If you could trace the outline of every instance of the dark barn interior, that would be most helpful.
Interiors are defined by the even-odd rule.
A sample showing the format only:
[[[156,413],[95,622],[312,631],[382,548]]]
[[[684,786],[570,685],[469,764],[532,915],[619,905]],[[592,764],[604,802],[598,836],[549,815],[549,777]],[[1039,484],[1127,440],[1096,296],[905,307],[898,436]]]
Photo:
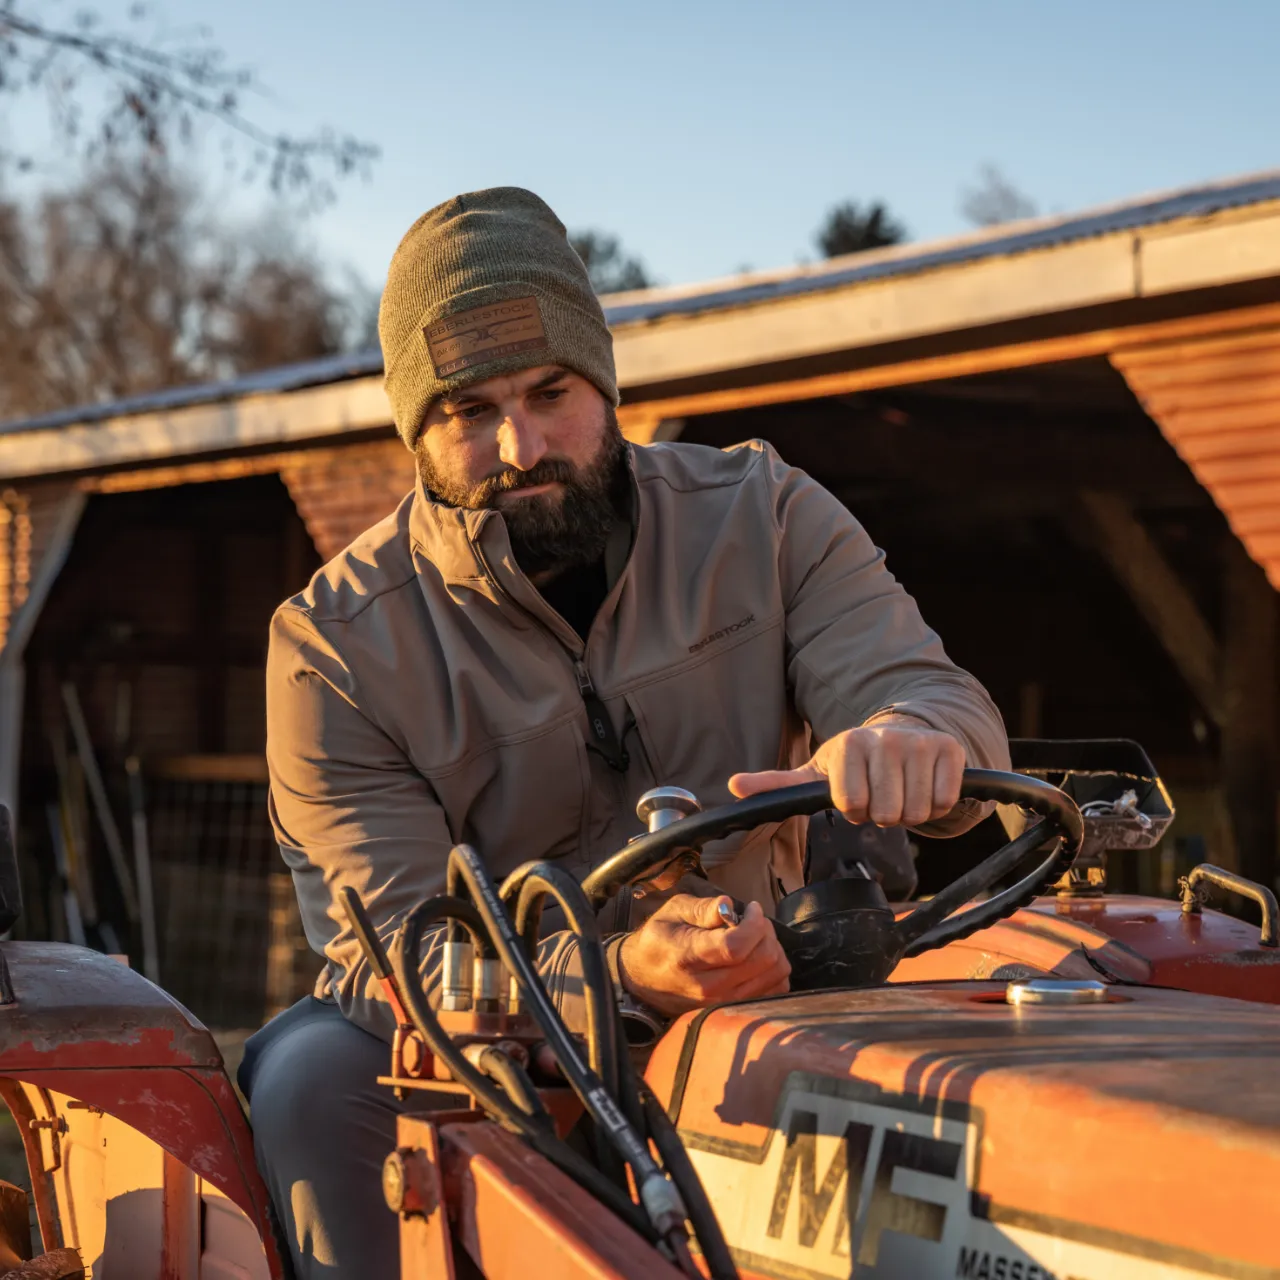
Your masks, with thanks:
[[[159,968],[166,986],[213,1026],[254,1025],[267,1010],[292,998],[293,988],[318,967],[300,948],[291,882],[279,860],[267,819],[263,672],[268,622],[277,603],[303,586],[320,560],[280,478],[269,475],[213,483],[94,495],[87,507],[70,554],[39,620],[29,654],[23,757],[22,841],[30,884],[27,930],[35,936],[66,936],[64,896],[69,881],[86,916],[117,922],[129,916],[103,824],[73,731],[78,704],[116,821],[137,813],[128,787],[127,759],[140,761],[155,895]],[[90,938],[113,951],[110,923],[105,937],[85,918]],[[119,944],[141,953],[137,924]]]
[[[1149,598],[1164,585],[1158,571],[1174,575],[1172,604],[1193,607],[1230,653],[1232,638],[1230,584],[1240,576],[1266,608],[1273,594],[1228,527],[1221,513],[1106,359],[1091,359],[837,398],[690,418],[680,438],[718,446],[758,435],[830,488],[864,524],[955,659],[982,679],[999,706],[1012,736],[1058,738],[1131,737],[1143,744],[1172,789],[1183,814],[1162,849],[1118,861],[1110,875],[1117,888],[1172,893],[1178,876],[1206,857],[1233,865],[1243,852],[1268,882],[1275,876],[1274,780],[1245,778],[1237,800],[1250,846],[1241,851],[1221,798],[1224,753],[1243,730],[1201,704],[1187,678],[1195,666],[1169,601]],[[1255,691],[1275,703],[1275,653],[1266,672],[1253,668]],[[921,865],[922,888],[930,887],[929,868]],[[1152,563],[1134,553],[1135,538]]]
[[[1113,860],[1112,887],[1172,895],[1179,875],[1206,859],[1273,881],[1276,840],[1273,766],[1277,652],[1258,643],[1257,618],[1274,617],[1274,594],[1210,498],[1106,359],[1085,360],[687,419],[681,439],[718,446],[760,435],[830,488],[864,524],[953,656],[987,684],[1015,737],[1136,738],[1167,780],[1180,814],[1159,848]],[[321,559],[295,504],[301,502],[314,534],[327,511],[345,509],[353,529],[377,520],[406,485],[406,454],[380,440],[333,451],[287,488],[278,473],[93,495],[28,647],[21,816],[30,936],[68,936],[68,898],[75,898],[82,932],[103,948],[141,954],[140,926],[130,915],[75,726],[77,707],[125,847],[133,849],[128,823],[144,815],[154,886],[160,980],[211,1026],[250,1027],[309,987],[318,966],[302,938],[290,880],[277,855],[266,816],[263,671],[268,621],[277,603],[303,586]],[[918,868],[925,893],[1001,836],[993,818],[988,828],[943,850],[923,844]],[[127,761],[137,759],[145,797],[130,791]]]

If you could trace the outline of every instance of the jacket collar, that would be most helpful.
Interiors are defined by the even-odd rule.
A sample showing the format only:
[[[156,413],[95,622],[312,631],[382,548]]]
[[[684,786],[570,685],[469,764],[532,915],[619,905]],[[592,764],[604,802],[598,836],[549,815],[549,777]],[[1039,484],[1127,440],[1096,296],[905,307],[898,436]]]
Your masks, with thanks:
[[[512,551],[506,523],[499,511],[457,508],[439,502],[417,477],[409,524],[413,551],[429,560],[447,584],[469,585],[501,590],[535,613],[551,612],[541,595],[518,566]],[[629,519],[619,518],[606,546],[605,561],[610,595],[628,566],[639,522],[640,502],[635,473],[634,447],[628,444],[626,456],[630,505]]]

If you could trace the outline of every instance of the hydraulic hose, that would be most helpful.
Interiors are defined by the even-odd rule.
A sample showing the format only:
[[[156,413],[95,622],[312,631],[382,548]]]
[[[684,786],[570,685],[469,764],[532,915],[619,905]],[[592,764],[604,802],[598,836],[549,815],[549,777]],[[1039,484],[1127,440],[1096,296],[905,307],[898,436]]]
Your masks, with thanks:
[[[522,1110],[490,1082],[488,1077],[468,1061],[444,1030],[425,995],[418,972],[422,934],[431,923],[453,922],[470,934],[477,948],[486,928],[473,904],[455,897],[445,896],[424,900],[404,920],[392,950],[392,964],[401,987],[410,1020],[432,1053],[447,1066],[454,1079],[468,1088],[484,1110],[506,1128],[526,1139],[530,1145],[613,1211],[644,1238],[654,1243],[660,1236],[647,1214],[587,1161],[532,1116]]]
[[[521,885],[514,920],[517,933],[527,938],[529,928],[536,929],[544,898],[550,896],[559,904],[571,929],[577,937],[581,959],[586,1010],[586,1034],[590,1066],[601,1078],[612,1096],[617,1097],[619,1081],[617,1066],[619,1050],[612,985],[596,919],[585,900],[576,880],[563,870],[541,861],[531,867]]]
[[[482,1047],[475,1060],[478,1069],[501,1085],[521,1111],[554,1132],[554,1120],[543,1104],[535,1085],[521,1065],[510,1056],[493,1045]]]
[[[503,963],[519,980],[527,997],[529,1011],[539,1025],[565,1077],[597,1125],[601,1127],[620,1156],[632,1167],[642,1205],[659,1236],[683,1240],[687,1212],[674,1185],[663,1173],[643,1141],[620,1110],[596,1072],[580,1057],[575,1042],[561,1019],[502,904],[477,851],[463,843],[452,848],[449,869],[456,867]],[[584,896],[578,913],[584,917],[592,914]]]
[[[633,1120],[654,1144],[668,1174],[675,1183],[685,1204],[689,1220],[708,1266],[711,1280],[739,1280],[739,1274],[710,1201],[674,1125],[646,1082],[638,1081],[629,1055],[623,1053],[620,1063],[623,1102],[633,1100],[639,1111],[639,1121]]]

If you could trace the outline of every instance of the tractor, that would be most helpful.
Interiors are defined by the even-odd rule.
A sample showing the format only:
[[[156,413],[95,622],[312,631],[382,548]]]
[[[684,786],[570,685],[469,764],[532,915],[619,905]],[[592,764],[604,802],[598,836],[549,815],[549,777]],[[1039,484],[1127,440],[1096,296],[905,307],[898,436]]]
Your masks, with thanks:
[[[1136,743],[1016,743],[1015,772],[967,771],[963,795],[1000,804],[1008,839],[928,899],[891,906],[875,878],[855,875],[808,884],[777,903],[774,925],[793,966],[789,994],[687,1013],[663,1028],[630,1017],[613,993],[595,916],[614,893],[698,872],[702,845],[832,805],[825,783],[789,788],[703,811],[687,792],[664,786],[643,799],[647,829],[580,883],[550,862],[530,862],[496,885],[475,848],[452,850],[446,893],[418,904],[385,951],[353,893],[342,902],[399,1023],[381,1082],[404,1098],[444,1090],[457,1106],[405,1112],[382,1174],[387,1211],[399,1217],[402,1280],[469,1278],[890,1277],[1025,1280],[1219,1276],[1280,1279],[1280,969],[1275,898],[1268,889],[1207,865],[1186,877],[1180,902],[1106,893],[1106,857],[1155,843],[1173,815],[1167,791]],[[116,1280],[280,1280],[290,1274],[265,1188],[254,1166],[251,1129],[210,1034],[178,1003],[119,960],[69,944],[0,943],[0,1091],[25,1141],[31,1193],[0,1183],[0,1276]],[[558,903],[583,948],[586,1035],[571,1034],[547,995],[530,960],[546,900]],[[422,939],[445,929],[446,997],[434,1008],[416,979]],[[11,834],[0,823],[0,930],[11,926],[19,908]],[[1261,927],[1204,906],[1209,885],[1250,898],[1261,908]]]

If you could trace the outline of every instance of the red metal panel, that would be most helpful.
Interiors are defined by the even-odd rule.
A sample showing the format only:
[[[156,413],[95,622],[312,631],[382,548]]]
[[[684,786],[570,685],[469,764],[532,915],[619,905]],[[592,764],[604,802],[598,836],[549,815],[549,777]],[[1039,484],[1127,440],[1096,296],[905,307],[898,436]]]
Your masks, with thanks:
[[[1104,973],[1115,980],[1280,1005],[1280,948],[1261,948],[1257,926],[1212,910],[1186,916],[1173,901],[1112,894],[1101,898],[1043,898],[1009,918],[960,942],[901,962],[890,978],[894,983],[954,979],[1012,978],[1031,970],[1073,978],[1095,978]]]
[[[531,1277],[554,1276],[559,1280],[681,1280],[681,1273],[565,1175],[512,1136],[490,1124],[446,1125],[440,1132],[445,1151],[446,1193],[454,1211],[454,1226],[460,1240],[488,1280],[527,1280]]]
[[[1280,1011],[1270,1006],[1139,987],[1118,988],[1118,1002],[1089,1006],[1016,1008],[1003,1002],[1004,983],[949,983],[814,994],[720,1008],[702,1021],[689,1062],[690,1020],[679,1022],[659,1046],[646,1074],[661,1098],[669,1100],[682,1076],[677,1124],[694,1151],[741,1161],[743,1183],[778,1138],[778,1119],[788,1093],[798,1087],[853,1098],[901,1114],[952,1119],[966,1128],[970,1162],[954,1171],[967,1192],[963,1211],[982,1221],[1027,1225],[1058,1239],[1093,1240],[1116,1252],[1223,1275],[1280,1276],[1280,1097],[1273,1086],[1280,1045]],[[730,1217],[736,1205],[717,1204]]]

